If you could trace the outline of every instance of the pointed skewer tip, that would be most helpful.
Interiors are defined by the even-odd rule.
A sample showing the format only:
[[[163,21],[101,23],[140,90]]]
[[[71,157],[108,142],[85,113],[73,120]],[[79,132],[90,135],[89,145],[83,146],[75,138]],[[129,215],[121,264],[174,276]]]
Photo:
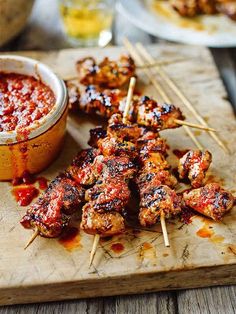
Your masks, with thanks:
[[[94,239],[92,249],[90,254],[89,267],[90,268],[92,264],[97,248],[100,238],[100,235],[98,234],[97,233],[94,237]]]
[[[25,250],[30,246],[39,234],[39,232],[38,228],[36,228],[33,234],[25,246],[24,249]]]

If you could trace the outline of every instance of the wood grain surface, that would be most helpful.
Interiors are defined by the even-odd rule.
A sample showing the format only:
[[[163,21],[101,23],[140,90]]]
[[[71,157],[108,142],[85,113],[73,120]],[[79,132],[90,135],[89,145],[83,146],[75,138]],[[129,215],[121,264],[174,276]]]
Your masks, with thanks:
[[[236,282],[236,261],[235,250],[236,236],[233,230],[235,226],[235,208],[227,215],[222,223],[217,223],[196,215],[190,225],[185,225],[177,220],[169,221],[168,226],[171,248],[164,248],[160,225],[155,226],[153,232],[141,230],[134,232],[132,228],[128,228],[125,234],[100,243],[92,269],[88,267],[89,252],[94,238],[81,232],[77,237],[75,246],[70,248],[63,246],[60,241],[40,238],[27,250],[23,251],[23,246],[30,234],[19,225],[19,219],[26,210],[17,206],[11,194],[11,186],[7,183],[0,183],[0,193],[2,204],[1,217],[4,225],[0,232],[0,247],[5,250],[1,265],[2,275],[0,279],[0,303],[5,304],[32,302],[122,294],[131,294],[162,290],[188,288],[222,284],[231,284]],[[179,60],[165,66],[165,71],[172,77],[209,123],[220,129],[220,135],[231,150],[231,154],[225,154],[207,133],[198,131],[196,135],[201,143],[213,153],[213,162],[207,181],[218,181],[235,193],[236,179],[231,174],[235,172],[235,155],[236,127],[231,106],[225,99],[226,94],[208,50],[204,48],[191,48],[180,45],[164,44],[148,48],[157,60]],[[90,128],[101,123],[101,120],[75,113],[70,115],[68,122],[68,132],[64,149],[56,162],[43,173],[49,180],[66,167],[79,149],[86,147]],[[104,49],[73,49],[50,52],[26,52],[20,53],[38,59],[51,66],[61,78],[75,74],[74,64],[77,59],[90,54],[98,59],[108,56],[117,58],[125,49],[111,47]],[[173,168],[177,163],[177,158],[173,155],[172,150],[194,147],[191,141],[181,128],[162,132],[162,136],[166,138],[170,147],[169,160]],[[154,89],[140,74],[138,87],[144,94],[159,98]],[[189,121],[196,122],[193,117],[183,106],[177,97],[169,92],[170,98],[183,110]],[[198,230],[211,230],[209,238],[198,237]],[[125,249],[120,252],[112,251],[113,243],[121,243]],[[79,221],[75,218],[74,225],[79,226]],[[220,118],[224,114],[224,121]]]

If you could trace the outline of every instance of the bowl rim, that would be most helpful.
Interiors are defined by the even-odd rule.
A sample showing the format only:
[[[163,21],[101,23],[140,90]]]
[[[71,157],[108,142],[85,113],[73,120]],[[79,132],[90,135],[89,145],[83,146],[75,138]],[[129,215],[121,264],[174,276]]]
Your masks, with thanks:
[[[56,99],[55,103],[51,111],[40,119],[35,121],[25,128],[28,134],[27,138],[20,137],[16,130],[0,132],[0,145],[12,144],[17,143],[34,138],[44,133],[54,125],[60,118],[63,114],[68,104],[68,93],[64,81],[57,76],[49,67],[40,61],[35,59],[17,55],[10,54],[0,55],[0,72],[7,73],[15,73],[11,70],[1,70],[1,60],[5,60],[10,62],[12,61],[21,63],[22,69],[22,74],[18,69],[17,74],[30,75],[24,73],[24,66],[27,64],[33,66],[35,73],[31,75],[44,83],[44,77],[47,76],[51,78],[55,87],[53,93]],[[38,73],[39,69],[41,73],[43,70],[43,75]],[[49,86],[51,89],[52,91],[52,86]]]

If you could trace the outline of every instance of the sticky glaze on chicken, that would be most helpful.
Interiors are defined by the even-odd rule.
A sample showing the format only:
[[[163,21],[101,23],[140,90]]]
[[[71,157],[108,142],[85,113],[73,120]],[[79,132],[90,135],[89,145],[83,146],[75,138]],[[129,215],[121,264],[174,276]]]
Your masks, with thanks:
[[[24,227],[34,229],[37,227],[41,235],[47,237],[57,237],[68,223],[70,219],[70,215],[80,208],[84,200],[84,189],[83,184],[87,184],[93,181],[94,177],[90,168],[95,158],[98,154],[97,149],[88,149],[80,152],[73,161],[72,164],[65,173],[58,176],[53,180],[43,195],[32,205],[28,208],[26,215],[22,218],[21,223]]]
[[[47,237],[57,237],[62,231],[64,227],[68,224],[71,214],[75,212],[81,205],[84,199],[84,189],[64,174],[58,176],[52,181],[44,195],[37,200],[27,211],[26,215],[22,218],[21,223],[25,228],[29,229],[33,229],[38,228],[40,235]]]
[[[199,150],[189,150],[179,161],[178,170],[180,179],[188,178],[190,180],[192,187],[197,188],[203,185],[206,173],[210,165],[212,160],[212,156],[210,152],[209,151],[205,151],[203,152]]]
[[[135,122],[140,125],[146,126],[156,130],[160,130],[180,127],[175,121],[175,119],[183,120],[184,118],[179,108],[175,107],[174,105],[166,104],[160,104],[146,96],[139,100],[134,102],[135,113],[136,117]]]
[[[119,114],[114,114],[108,121],[107,133],[107,137],[97,141],[97,146],[101,151],[104,156],[126,156],[133,160],[138,156],[138,152],[136,146],[136,142],[143,132],[143,129],[137,125],[129,122],[125,123],[122,122],[122,116]]]
[[[151,187],[144,192],[142,194],[140,205],[140,212],[139,216],[140,224],[144,226],[154,225],[160,218],[161,212],[164,212],[165,218],[169,218],[174,216],[180,213],[181,209],[180,207],[181,203],[180,198],[176,193],[176,192],[169,187],[165,185],[158,185],[157,187],[153,186],[151,189]]]
[[[226,15],[233,20],[236,20],[236,2],[232,0],[170,0],[171,5],[181,16],[186,17],[194,17],[201,14],[205,14],[210,15],[218,13],[221,13]]]
[[[87,234],[101,234],[101,236],[107,236],[116,234],[124,231],[124,220],[121,214],[122,214],[130,198],[130,191],[128,187],[129,180],[131,179],[136,171],[135,165],[130,160],[128,157],[104,156],[100,155],[94,159],[94,174],[97,180],[94,186],[87,190],[85,197],[88,202],[83,208],[81,227]],[[94,220],[91,219],[92,216]]]
[[[130,78],[135,75],[135,64],[132,58],[129,56],[122,55],[119,60],[115,61],[108,58],[104,58],[102,62],[98,63],[91,57],[87,57],[77,61],[76,66],[79,78],[80,83],[86,85],[97,85],[101,87],[108,88],[118,88],[129,82]]]
[[[217,221],[221,220],[224,214],[226,214],[233,207],[235,199],[231,193],[221,188],[219,184],[215,183],[209,183],[203,187],[184,192],[183,197],[184,205],[189,207],[198,212]]]
[[[179,125],[175,119],[184,120],[184,117],[180,109],[170,104],[160,104],[146,96],[140,98],[137,95],[133,97],[133,103],[131,106],[129,114],[127,118],[131,122],[158,131],[166,129],[179,127]],[[114,113],[123,113],[126,101],[126,92],[119,90],[103,90],[102,92],[97,88],[93,86],[88,86],[85,90],[77,93],[79,98],[77,102],[78,108],[87,113],[92,114],[96,114],[109,119]],[[75,96],[73,94],[69,103],[74,106],[75,104]]]
[[[141,225],[146,226],[153,225],[159,220],[161,212],[163,212],[167,218],[177,215],[181,211],[180,204],[180,200],[175,191],[170,188],[175,186],[177,182],[176,178],[168,171],[170,167],[165,158],[167,148],[163,139],[157,137],[157,134],[150,131],[139,140],[140,146],[140,155],[139,160],[140,168],[136,180],[140,196],[140,207],[139,220]]]

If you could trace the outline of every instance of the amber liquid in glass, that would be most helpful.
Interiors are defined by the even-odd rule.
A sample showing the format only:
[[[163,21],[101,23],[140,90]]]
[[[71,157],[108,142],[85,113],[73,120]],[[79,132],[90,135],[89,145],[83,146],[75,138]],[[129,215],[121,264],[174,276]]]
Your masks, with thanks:
[[[73,40],[77,41],[83,45],[89,45],[90,42],[92,45],[97,43],[98,45],[102,46],[106,44],[110,41],[111,37],[111,31],[113,16],[113,11],[109,8],[102,5],[100,7],[99,5],[101,1],[89,1],[86,5],[85,1],[77,0],[71,1],[61,1],[60,10],[66,34]]]

